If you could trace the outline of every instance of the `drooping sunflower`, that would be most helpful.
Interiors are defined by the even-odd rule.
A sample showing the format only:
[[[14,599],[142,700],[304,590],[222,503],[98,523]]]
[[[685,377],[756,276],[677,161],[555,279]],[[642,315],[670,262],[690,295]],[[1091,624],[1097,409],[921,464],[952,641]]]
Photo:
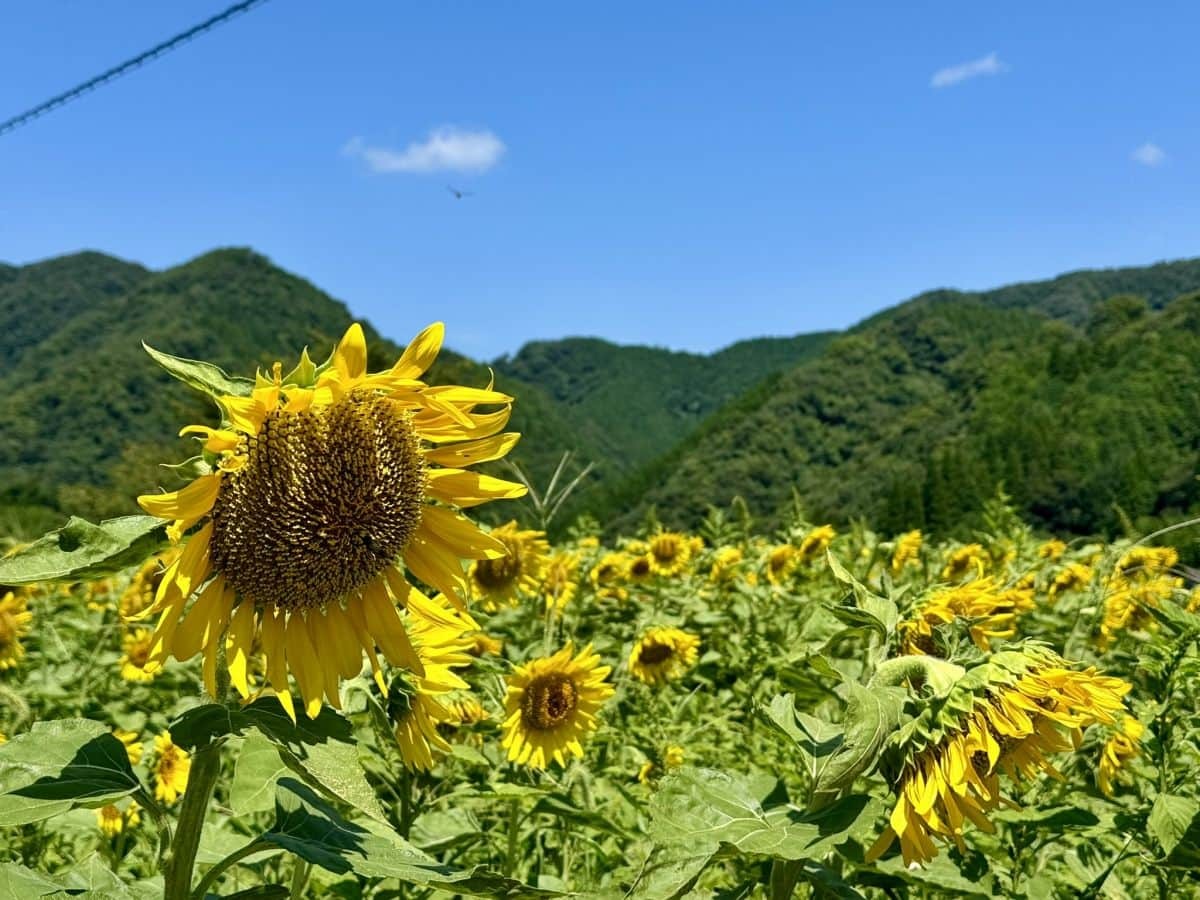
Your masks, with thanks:
[[[1104,794],[1111,797],[1114,793],[1113,786],[1114,781],[1133,759],[1140,755],[1141,751],[1140,741],[1144,733],[1144,726],[1136,719],[1131,716],[1125,715],[1103,746],[1097,773],[1097,785]]]
[[[170,732],[166,731],[154,738],[156,757],[153,773],[155,782],[155,795],[158,800],[168,805],[173,804],[186,789],[190,772],[191,759],[188,753],[173,743]]]
[[[147,667],[151,672],[171,654],[182,661],[203,652],[205,687],[215,693],[218,644],[228,628],[227,662],[231,684],[243,698],[250,696],[251,660],[258,646],[266,678],[290,716],[295,716],[288,675],[293,675],[307,715],[316,717],[324,697],[337,707],[340,681],[360,673],[364,651],[378,679],[377,646],[390,663],[423,673],[398,609],[429,602],[405,577],[404,569],[461,605],[471,591],[459,559],[499,559],[506,549],[455,510],[526,493],[523,486],[469,471],[466,466],[503,457],[519,436],[501,432],[511,413],[511,397],[489,389],[428,385],[420,379],[440,350],[444,328],[439,322],[418,335],[390,370],[369,374],[362,327],[352,324],[326,365],[316,369],[303,353],[300,364],[286,378],[277,362],[270,377],[259,375],[249,396],[221,396],[222,427],[188,426],[183,433],[199,435],[215,467],[180,491],[138,498],[145,511],[172,522],[168,531],[175,540],[196,527],[177,560],[168,567],[146,614],[159,615]],[[479,413],[480,405],[499,408]]]
[[[1053,603],[1063,594],[1086,587],[1092,581],[1093,573],[1089,566],[1076,562],[1071,562],[1055,574],[1048,587],[1047,591],[1049,602]]]
[[[502,744],[510,761],[536,769],[545,769],[552,760],[565,767],[568,756],[583,757],[582,739],[599,725],[595,714],[615,690],[605,680],[612,668],[602,665],[590,645],[575,655],[573,644],[569,643],[553,656],[533,660],[516,668],[506,680],[507,687]]]
[[[901,639],[902,652],[913,654],[933,654],[933,631],[939,626],[958,620],[965,622],[973,643],[983,651],[990,650],[992,640],[1014,637],[1016,633],[1016,621],[1019,614],[1035,608],[1033,589],[1003,588],[992,577],[984,577],[952,587],[935,590],[917,606],[912,617],[900,623],[897,629]]]
[[[410,770],[429,771],[435,763],[433,751],[449,752],[451,747],[436,729],[440,723],[453,721],[455,715],[442,698],[455,690],[466,690],[469,686],[452,670],[469,666],[471,662],[469,651],[473,643],[467,632],[477,631],[479,626],[469,615],[456,609],[439,594],[432,599],[433,608],[428,616],[409,614],[407,626],[425,674],[419,676],[403,668],[394,673],[387,692],[387,709],[404,763]]]
[[[108,838],[115,838],[128,829],[137,826],[140,822],[139,808],[137,802],[130,802],[124,810],[112,803],[96,809],[97,824],[101,832]]]
[[[1076,749],[1082,740],[1082,730],[1095,723],[1113,724],[1123,708],[1123,696],[1131,689],[1128,683],[1098,674],[1093,668],[1077,671],[1051,651],[1033,645],[996,654],[957,680],[944,704],[928,708],[916,727],[905,730],[907,744],[898,748],[899,768],[893,779],[897,800],[888,824],[865,858],[870,862],[887,850],[898,838],[905,865],[930,862],[938,852],[933,837],[951,840],[964,850],[962,835],[966,821],[989,833],[994,829],[985,814],[1005,802],[1000,793],[1000,773],[1019,784],[1044,772],[1062,778],[1046,755]]]
[[[492,612],[504,606],[515,606],[523,595],[531,595],[537,592],[549,558],[549,546],[543,531],[521,529],[515,520],[490,531],[490,537],[504,548],[502,556],[478,560],[471,565],[469,576],[472,595],[481,599],[486,610]]]
[[[589,579],[597,595],[601,597],[622,600],[628,599],[628,592],[622,583],[627,571],[628,563],[628,556],[620,552],[608,552],[603,555],[589,573]]]
[[[801,541],[797,548],[797,554],[799,562],[808,563],[822,556],[836,536],[836,530],[829,524],[812,528]]]
[[[955,549],[948,554],[946,563],[941,573],[942,579],[949,581],[960,581],[971,575],[982,577],[988,566],[988,556],[984,547],[977,543],[971,543]]]
[[[660,684],[679,677],[696,662],[700,640],[698,636],[673,627],[656,627],[648,630],[635,645],[629,658],[629,668],[634,677],[648,684]]]
[[[790,544],[775,546],[767,555],[764,568],[766,579],[771,585],[778,586],[785,583],[795,570],[797,562],[796,548]]]
[[[709,576],[710,581],[717,584],[729,582],[735,578],[744,559],[744,551],[738,546],[724,546],[717,549],[713,555]]]
[[[652,571],[656,574],[666,577],[678,575],[684,571],[693,553],[694,545],[691,539],[681,533],[664,531],[654,535],[647,542],[647,552]]]
[[[911,563],[919,562],[919,556],[923,541],[923,536],[921,530],[913,530],[903,534],[896,538],[891,562],[891,570],[893,575],[898,575]]]
[[[0,599],[0,671],[15,667],[24,657],[25,651],[21,641],[29,632],[34,615],[28,610],[26,597],[9,590]]]
[[[1066,543],[1058,539],[1052,538],[1040,545],[1037,550],[1037,556],[1040,558],[1056,561],[1061,558],[1067,549]]]
[[[1173,574],[1171,569],[1178,561],[1178,553],[1173,548],[1135,547],[1122,558],[1104,586],[1104,612],[1097,639],[1100,648],[1106,648],[1119,635],[1126,632],[1151,631],[1157,629],[1157,622],[1148,610],[1162,605],[1184,587],[1183,579]]]
[[[154,633],[150,628],[136,627],[126,631],[122,637],[122,646],[123,654],[118,663],[120,676],[124,680],[137,683],[143,683],[153,681],[159,669],[148,670],[147,664],[154,642]]]
[[[578,580],[579,554],[568,551],[554,553],[547,563],[542,581],[541,589],[547,608],[560,614],[571,601],[578,589]]]

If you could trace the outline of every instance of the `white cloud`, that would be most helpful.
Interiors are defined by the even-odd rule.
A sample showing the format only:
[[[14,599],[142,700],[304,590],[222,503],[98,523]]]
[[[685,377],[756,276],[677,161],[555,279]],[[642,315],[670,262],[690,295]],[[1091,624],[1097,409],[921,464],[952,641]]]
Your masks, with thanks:
[[[1156,167],[1162,164],[1166,159],[1166,155],[1162,148],[1152,142],[1147,142],[1136,148],[1131,154],[1131,158],[1136,162],[1149,167]]]
[[[362,159],[374,173],[429,173],[443,171],[482,173],[496,165],[506,150],[505,144],[490,130],[471,131],[449,126],[433,129],[424,141],[414,141],[402,150],[370,145],[360,137],[353,138],[342,148],[345,155]]]
[[[993,52],[978,59],[956,65],[943,68],[934,73],[930,83],[932,88],[942,88],[952,86],[977,77],[997,75],[1008,70],[1008,66],[998,59],[997,53]]]

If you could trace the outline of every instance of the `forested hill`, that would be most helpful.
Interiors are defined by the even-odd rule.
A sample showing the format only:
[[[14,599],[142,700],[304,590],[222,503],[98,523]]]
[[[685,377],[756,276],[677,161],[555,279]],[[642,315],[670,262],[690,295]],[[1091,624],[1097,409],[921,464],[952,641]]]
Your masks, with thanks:
[[[580,338],[535,342],[493,363],[499,387],[519,397],[512,424],[525,435],[513,458],[542,485],[565,449],[596,466],[568,510],[593,513],[614,527],[627,526],[653,505],[665,522],[694,525],[708,505],[741,496],[769,522],[796,489],[813,516],[842,523],[863,514],[885,527],[959,528],[1001,479],[1029,515],[1055,529],[1080,532],[1114,528],[1124,513],[1150,523],[1196,506],[1196,448],[1200,447],[1197,308],[1200,285],[1200,259],[1147,267],[1086,272],[984,292],[933,291],[872,317],[849,331],[745,341],[708,356]],[[82,253],[21,267],[0,267],[0,531],[35,531],[73,513],[94,517],[130,512],[135,494],[172,477],[159,463],[181,460],[193,447],[174,436],[183,423],[211,420],[211,406],[157,369],[140,348],[141,340],[180,356],[208,359],[236,373],[292,358],[302,345],[322,358],[352,319],[346,306],[252,251],[227,248],[159,273],[97,253]],[[433,380],[485,384],[489,367],[446,350],[434,371]],[[398,348],[365,324],[376,368],[393,360]]]

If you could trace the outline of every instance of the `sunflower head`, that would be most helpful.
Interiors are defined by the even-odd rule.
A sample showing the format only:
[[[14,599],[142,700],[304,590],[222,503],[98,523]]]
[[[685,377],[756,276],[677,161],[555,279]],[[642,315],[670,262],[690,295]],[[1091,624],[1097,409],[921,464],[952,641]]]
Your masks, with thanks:
[[[601,556],[589,573],[589,579],[597,595],[601,597],[623,600],[627,599],[628,593],[623,583],[628,570],[629,558],[627,554],[620,552],[608,552]]]
[[[652,573],[668,577],[677,575],[684,571],[694,551],[694,542],[685,535],[675,532],[660,532],[648,540],[647,553]]]
[[[983,577],[952,587],[934,590],[916,607],[912,618],[898,624],[902,653],[938,655],[939,651],[934,636],[938,628],[954,622],[965,626],[971,640],[980,650],[991,650],[991,640],[1012,638],[1016,632],[1016,621],[1019,614],[1030,610],[1035,606],[1032,588],[1001,587],[992,577]]]
[[[784,584],[794,571],[798,561],[796,548],[790,544],[783,544],[775,547],[768,552],[765,559],[764,570],[768,583],[776,586]]]
[[[573,598],[578,588],[579,554],[571,552],[558,552],[551,557],[546,565],[541,587],[547,609],[561,613]]]
[[[1117,724],[1109,729],[1109,735],[1103,747],[1097,773],[1097,785],[1104,794],[1111,797],[1114,793],[1113,785],[1118,776],[1141,752],[1141,741],[1145,728],[1137,719],[1125,714]]]
[[[114,729],[113,734],[125,747],[130,765],[135,766],[139,764],[143,756],[144,748],[136,732],[118,729]]]
[[[553,656],[533,660],[516,668],[507,680],[502,744],[510,761],[536,769],[545,769],[551,760],[564,767],[569,756],[583,757],[582,739],[597,727],[596,713],[613,692],[612,686],[605,681],[611,669],[600,664],[600,660],[589,645],[576,655],[572,644],[568,644]]]
[[[509,548],[481,531],[457,511],[495,499],[523,496],[524,486],[472,472],[466,467],[505,456],[519,436],[501,432],[510,415],[511,397],[489,389],[429,385],[420,379],[440,350],[443,330],[439,323],[419,334],[390,369],[369,374],[362,327],[352,324],[325,366],[301,365],[285,377],[279,363],[246,394],[217,397],[224,416],[219,428],[189,426],[182,432],[200,437],[210,470],[179,491],[138,498],[145,511],[170,521],[169,533],[177,540],[192,532],[176,558],[167,565],[143,616],[158,615],[144,669],[152,675],[171,654],[182,661],[202,652],[204,681],[210,694],[216,691],[219,646],[228,635],[225,656],[231,685],[247,698],[254,660],[288,713],[294,716],[291,674],[310,718],[318,715],[323,699],[338,707],[340,682],[360,674],[364,653],[378,682],[382,677],[377,647],[389,663],[424,674],[400,610],[431,610],[431,601],[407,580],[406,573],[440,591],[463,610],[471,589],[460,560],[502,560]]]
[[[9,591],[0,596],[0,671],[15,667],[23,659],[25,652],[21,641],[29,632],[34,615],[28,610],[25,596]]]
[[[145,627],[135,627],[126,631],[122,638],[123,654],[118,664],[121,679],[132,682],[151,682],[156,676],[157,670],[147,671],[147,664],[153,645],[154,639],[153,630]]]
[[[490,537],[504,547],[504,555],[496,558],[478,560],[470,567],[470,581],[473,594],[482,599],[486,609],[491,612],[503,606],[515,606],[523,595],[533,595],[538,591],[549,561],[549,546],[542,531],[520,529],[515,520],[490,531]]]
[[[713,555],[709,576],[710,581],[714,583],[725,583],[737,576],[738,568],[744,558],[744,551],[738,546],[724,546],[717,549]]]
[[[797,548],[797,554],[799,562],[806,563],[813,561],[823,555],[836,536],[836,530],[830,525],[826,524],[812,529],[804,536]]]
[[[982,577],[986,571],[989,563],[989,558],[985,549],[981,544],[971,543],[953,550],[946,556],[946,562],[941,574],[942,580],[958,582],[971,576]]]
[[[155,783],[155,793],[158,800],[168,805],[173,804],[186,789],[189,777],[191,760],[189,753],[173,744],[169,730],[155,737],[154,744],[156,756],[153,772]]]
[[[1055,561],[1061,558],[1066,551],[1067,547],[1066,543],[1057,539],[1050,539],[1039,546],[1037,550],[1037,557]]]
[[[700,640],[698,636],[673,627],[656,627],[648,630],[635,645],[629,658],[629,670],[637,679],[649,684],[659,684],[679,677],[696,662]]]
[[[140,823],[140,816],[138,804],[131,801],[124,810],[113,804],[106,805],[95,810],[98,828],[105,837],[115,838],[128,829],[134,827]]]
[[[919,562],[919,556],[923,541],[923,536],[921,530],[912,530],[896,538],[891,562],[891,570],[894,576],[900,574],[905,568],[911,564]]]

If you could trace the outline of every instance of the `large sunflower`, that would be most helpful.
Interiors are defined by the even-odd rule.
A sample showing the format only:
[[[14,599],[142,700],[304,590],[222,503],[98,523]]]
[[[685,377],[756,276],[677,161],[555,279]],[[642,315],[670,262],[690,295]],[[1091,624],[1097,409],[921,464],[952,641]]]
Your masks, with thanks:
[[[516,668],[507,680],[502,746],[507,749],[509,761],[543,770],[552,758],[562,767],[568,756],[583,757],[581,738],[597,727],[596,712],[615,689],[604,680],[612,668],[600,665],[600,659],[589,646],[575,656],[572,643],[568,643],[562,650],[550,657],[536,659]]]
[[[492,530],[489,536],[503,548],[503,555],[478,560],[470,566],[469,580],[473,595],[481,598],[485,609],[491,612],[505,605],[515,606],[522,595],[537,593],[549,558],[549,545],[545,538],[545,532],[536,530],[521,530],[515,520]]]
[[[649,684],[659,684],[678,677],[696,662],[700,640],[698,636],[673,627],[656,627],[648,630],[635,645],[629,658],[629,670],[637,679]]]
[[[250,396],[222,396],[223,427],[188,426],[182,433],[200,435],[214,468],[181,490],[138,498],[145,511],[173,522],[167,532],[176,540],[195,527],[179,558],[167,568],[146,614],[159,616],[146,668],[152,673],[170,654],[183,661],[203,651],[205,685],[215,693],[219,643],[228,629],[226,655],[231,684],[244,698],[250,695],[251,658],[259,647],[266,678],[289,714],[295,716],[287,674],[294,676],[307,715],[315,718],[324,697],[337,707],[340,680],[360,673],[364,651],[380,681],[376,646],[392,664],[424,674],[396,605],[414,611],[429,607],[430,600],[406,579],[404,569],[461,605],[470,590],[459,559],[500,558],[506,549],[454,510],[525,494],[524,486],[469,471],[463,467],[503,457],[519,436],[500,432],[509,419],[512,398],[489,389],[428,385],[419,379],[440,350],[444,328],[439,322],[418,335],[391,369],[370,375],[362,327],[351,325],[326,366],[316,370],[306,358],[285,378],[277,362],[269,379],[260,374]],[[499,408],[477,413],[480,404]]]
[[[651,570],[656,574],[669,577],[683,573],[693,553],[694,544],[687,536],[676,532],[661,532],[648,539],[648,556]]]

